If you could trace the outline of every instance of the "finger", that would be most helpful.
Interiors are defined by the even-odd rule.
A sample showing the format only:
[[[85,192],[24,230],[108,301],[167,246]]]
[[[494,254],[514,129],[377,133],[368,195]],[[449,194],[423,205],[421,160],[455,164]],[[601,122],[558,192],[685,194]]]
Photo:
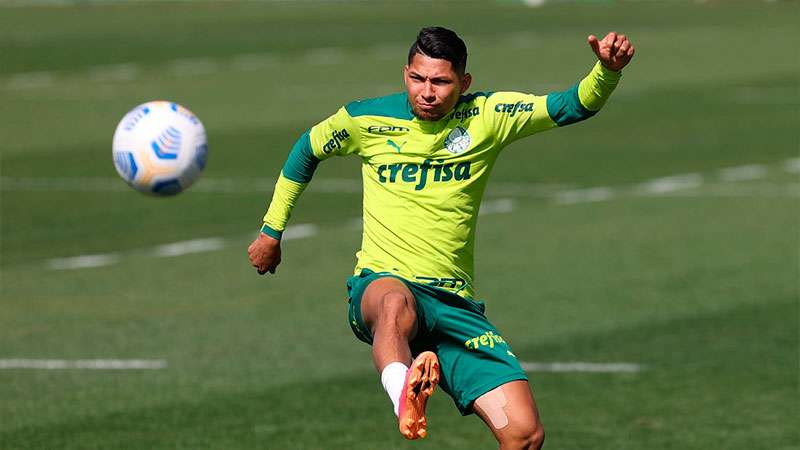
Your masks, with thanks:
[[[615,56],[619,58],[625,55],[630,47],[630,43],[626,40],[626,41],[622,42]]]
[[[268,272],[271,274],[275,274],[276,268],[277,267],[273,267],[268,270]]]
[[[609,32],[605,39],[607,45],[608,51],[608,57],[610,57],[614,55],[616,51],[616,42],[617,36],[616,32]]]
[[[619,35],[615,43],[617,49],[617,53],[619,53],[619,51],[624,45],[626,49],[629,44],[629,43],[627,39],[624,35]]]
[[[266,270],[263,270],[259,269],[257,270],[258,274],[263,275],[266,273]]]
[[[600,55],[600,44],[596,36],[594,35],[589,35],[588,38],[588,42],[594,53],[599,57]]]
[[[635,52],[635,48],[631,45],[627,53],[628,58],[632,58]]]

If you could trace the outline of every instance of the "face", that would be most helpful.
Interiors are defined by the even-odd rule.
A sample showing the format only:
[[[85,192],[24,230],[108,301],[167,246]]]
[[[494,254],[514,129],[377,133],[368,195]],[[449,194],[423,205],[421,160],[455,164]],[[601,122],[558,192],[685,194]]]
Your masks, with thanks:
[[[471,74],[460,76],[455,72],[451,63],[447,60],[433,58],[417,53],[409,64],[404,67],[404,80],[410,102],[414,113],[419,119],[429,121],[436,121],[446,116],[455,106],[460,96],[468,89],[471,82]]]

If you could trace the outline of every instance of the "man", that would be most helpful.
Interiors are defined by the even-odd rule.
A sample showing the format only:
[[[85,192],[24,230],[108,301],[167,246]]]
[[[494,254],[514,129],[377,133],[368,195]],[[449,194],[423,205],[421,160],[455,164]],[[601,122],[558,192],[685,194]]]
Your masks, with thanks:
[[[398,416],[400,432],[409,440],[426,436],[425,404],[439,383],[463,414],[477,413],[496,437],[502,449],[539,449],[544,441],[543,429],[525,374],[504,337],[485,317],[483,303],[473,300],[473,253],[476,220],[488,175],[501,149],[512,141],[542,131],[586,119],[599,110],[616,86],[622,69],[633,57],[634,48],[625,36],[611,32],[601,40],[589,35],[588,42],[599,60],[584,79],[567,91],[540,96],[511,92],[465,94],[473,78],[466,71],[467,50],[463,42],[454,32],[440,27],[423,28],[411,48],[403,71],[406,93],[353,102],[305,132],[295,144],[281,172],[259,236],[248,248],[250,261],[260,274],[273,273],[280,262],[280,237],[294,205],[320,161],[334,155],[357,155],[362,158],[364,232],[354,276],[348,280],[349,320],[357,338],[372,345],[373,361]]]

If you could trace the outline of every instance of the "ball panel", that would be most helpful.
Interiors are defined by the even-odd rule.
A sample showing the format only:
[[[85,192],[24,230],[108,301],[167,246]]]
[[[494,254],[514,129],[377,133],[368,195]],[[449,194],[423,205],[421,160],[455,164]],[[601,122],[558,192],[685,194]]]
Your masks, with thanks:
[[[125,151],[114,152],[114,163],[118,173],[126,182],[131,183],[137,175],[138,169],[133,153]]]
[[[162,159],[176,159],[181,148],[182,134],[180,130],[171,125],[170,125],[160,133],[157,138],[151,141],[151,146],[157,158]]]
[[[152,192],[159,195],[174,195],[180,193],[183,189],[180,183],[176,178],[171,180],[159,181],[154,184],[152,188]]]

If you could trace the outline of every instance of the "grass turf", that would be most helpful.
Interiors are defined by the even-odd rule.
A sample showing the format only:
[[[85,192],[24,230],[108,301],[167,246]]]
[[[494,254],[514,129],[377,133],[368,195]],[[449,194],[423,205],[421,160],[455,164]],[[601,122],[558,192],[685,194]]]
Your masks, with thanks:
[[[0,370],[0,448],[262,448],[291,449],[493,448],[493,439],[476,417],[461,418],[443,394],[432,399],[429,440],[408,444],[396,433],[388,403],[369,364],[369,348],[355,340],[346,324],[343,282],[353,264],[359,233],[343,224],[360,213],[358,193],[306,192],[291,223],[318,223],[322,231],[316,237],[284,243],[284,262],[275,278],[256,277],[244,254],[270,193],[248,187],[232,193],[202,191],[203,181],[232,180],[240,183],[274,177],[296,135],[347,101],[399,89],[399,70],[406,48],[418,27],[436,21],[464,32],[478,89],[551,90],[570,86],[590,68],[592,57],[584,36],[613,28],[630,34],[639,51],[607,109],[589,122],[524,140],[506,150],[493,173],[494,183],[534,183],[547,186],[612,187],[620,195],[612,201],[571,205],[490,186],[489,198],[513,198],[513,212],[482,217],[478,234],[478,293],[487,300],[489,315],[525,361],[635,362],[646,366],[639,374],[530,374],[552,448],[670,449],[798,448],[798,227],[797,176],[784,170],[784,160],[797,157],[798,63],[789,44],[798,37],[796,3],[560,3],[532,9],[508,3],[425,5],[428,14],[421,21],[419,4],[205,3],[5,7],[0,15],[2,153],[0,358],[164,358],[167,370],[121,372]],[[186,103],[207,124],[211,148],[210,164],[197,187],[173,199],[151,199],[125,189],[35,189],[20,187],[19,179],[113,180],[109,137],[125,110],[156,97]],[[157,244],[213,236],[224,236],[228,245],[218,252],[157,260],[148,250]],[[703,185],[679,195],[642,197],[634,188],[643,181],[687,172],[702,176]],[[119,265],[70,271],[49,271],[48,258],[107,252],[122,252]],[[357,179],[357,161],[344,159],[322,164],[315,179]],[[765,179],[726,183],[718,169],[745,164],[763,164]],[[98,65],[136,63],[135,79],[97,81]],[[175,73],[174,60],[207,57],[215,69],[206,73]],[[241,54],[268,55],[273,62],[252,70],[237,69],[234,60]],[[51,83],[20,88],[19,80],[45,70]]]

